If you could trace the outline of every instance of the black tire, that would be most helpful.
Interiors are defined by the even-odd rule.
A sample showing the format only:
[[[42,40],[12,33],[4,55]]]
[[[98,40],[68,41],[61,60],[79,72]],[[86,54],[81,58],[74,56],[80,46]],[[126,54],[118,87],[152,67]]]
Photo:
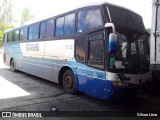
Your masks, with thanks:
[[[159,72],[153,71],[152,74],[152,79],[149,83],[146,89],[146,92],[152,94],[157,95],[155,94],[159,94],[160,90],[160,84],[159,77],[160,79]]]
[[[159,82],[160,77],[159,72],[157,72],[153,71],[152,74],[152,80],[151,85],[152,87],[151,92],[156,94],[159,93],[159,92],[160,88],[159,90],[160,84],[160,80]]]
[[[10,66],[12,72],[16,72],[17,71],[15,67],[15,64],[14,60],[12,60]]]
[[[75,77],[71,69],[69,69],[65,71],[63,75],[63,87],[66,93],[75,94],[77,92],[76,88],[76,84]]]

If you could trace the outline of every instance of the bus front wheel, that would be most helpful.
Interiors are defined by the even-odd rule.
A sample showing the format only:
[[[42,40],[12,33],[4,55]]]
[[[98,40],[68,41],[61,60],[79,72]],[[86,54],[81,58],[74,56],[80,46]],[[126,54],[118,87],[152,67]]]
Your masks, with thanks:
[[[75,77],[71,69],[69,69],[65,71],[63,75],[63,86],[64,90],[68,93],[75,94],[76,92],[76,86]]]
[[[10,66],[12,72],[16,72],[15,64],[14,60],[12,60]]]

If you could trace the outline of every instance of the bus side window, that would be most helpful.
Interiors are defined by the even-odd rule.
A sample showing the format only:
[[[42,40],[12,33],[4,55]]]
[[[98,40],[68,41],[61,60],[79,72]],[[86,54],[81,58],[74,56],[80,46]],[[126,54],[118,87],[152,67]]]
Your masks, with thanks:
[[[19,41],[19,30],[17,30],[13,32],[13,41]]]
[[[12,40],[12,32],[8,32],[7,35],[7,42],[11,42]]]
[[[6,43],[7,41],[7,33],[5,33],[3,37],[3,43]]]
[[[39,24],[37,23],[38,24],[34,24],[33,29],[33,38],[34,40],[38,39],[39,35]]]
[[[20,36],[20,41],[24,40],[23,39],[23,29],[20,29],[20,34],[19,38]]]
[[[28,28],[26,27],[21,29],[20,30],[20,41],[25,40],[27,40]]]
[[[63,30],[64,26],[64,17],[59,17],[61,18],[57,18],[56,21],[56,28],[55,35],[56,37],[63,36],[64,32]]]
[[[29,35],[28,39],[30,40],[34,40],[38,39],[39,28],[39,24],[37,24],[39,23],[35,24],[29,27]]]
[[[93,8],[91,9],[79,11],[78,16],[78,26],[77,33],[87,32],[88,31],[102,26],[103,24],[102,19],[101,12],[99,8],[97,9],[98,8],[94,9]]]
[[[40,39],[44,39],[46,36],[46,22],[42,22],[40,25]]]
[[[88,45],[89,45],[88,48],[88,62],[87,60],[88,65],[98,68],[99,68],[103,69],[104,67],[104,62],[103,60],[104,56],[103,58],[104,49],[103,44],[104,46],[103,41],[103,33],[97,33],[93,35],[91,35],[89,36]]]
[[[64,35],[69,36],[74,35],[75,21],[75,14],[70,14],[66,16],[65,17],[64,31]]]
[[[52,38],[53,37],[54,29],[54,24],[53,20],[48,20],[46,23],[46,37],[48,38]]]
[[[83,37],[76,39],[75,48],[75,58],[76,60],[81,62],[85,62],[85,56],[86,58],[85,51],[85,45],[86,37]]]
[[[30,26],[29,29],[29,34],[28,39],[31,40],[33,39],[33,26]]]
[[[4,34],[3,37],[3,43],[5,43],[5,35],[7,34]]]

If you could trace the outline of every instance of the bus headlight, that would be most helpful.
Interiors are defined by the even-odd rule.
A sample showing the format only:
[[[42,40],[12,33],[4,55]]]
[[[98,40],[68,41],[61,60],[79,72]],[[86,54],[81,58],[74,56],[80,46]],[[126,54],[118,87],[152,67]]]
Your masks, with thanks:
[[[119,81],[112,81],[112,84],[115,86],[120,86],[124,87],[128,86],[128,83]]]

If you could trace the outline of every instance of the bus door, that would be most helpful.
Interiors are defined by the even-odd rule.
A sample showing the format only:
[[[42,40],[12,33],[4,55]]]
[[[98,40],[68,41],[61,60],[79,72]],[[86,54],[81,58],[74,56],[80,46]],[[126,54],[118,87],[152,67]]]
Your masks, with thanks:
[[[87,72],[87,77],[88,75],[87,82],[87,92],[93,96],[102,97],[103,97],[103,94],[105,82],[105,75],[106,75],[104,71],[103,72],[104,68],[104,38],[103,31],[99,32],[97,32],[89,35],[88,37],[87,46],[88,46],[87,49],[88,52],[87,57],[87,64],[90,68],[91,70]]]

